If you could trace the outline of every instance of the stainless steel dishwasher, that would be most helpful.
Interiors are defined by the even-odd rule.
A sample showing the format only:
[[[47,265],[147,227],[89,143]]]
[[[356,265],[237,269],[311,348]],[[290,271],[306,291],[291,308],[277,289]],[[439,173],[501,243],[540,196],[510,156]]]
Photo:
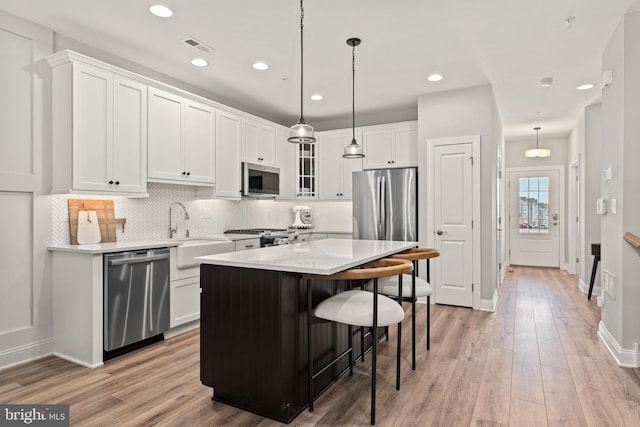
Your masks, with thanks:
[[[161,248],[108,254],[104,256],[104,346],[105,356],[130,347],[137,343],[156,337],[161,340],[163,332],[169,329],[170,320],[169,271],[169,248]]]

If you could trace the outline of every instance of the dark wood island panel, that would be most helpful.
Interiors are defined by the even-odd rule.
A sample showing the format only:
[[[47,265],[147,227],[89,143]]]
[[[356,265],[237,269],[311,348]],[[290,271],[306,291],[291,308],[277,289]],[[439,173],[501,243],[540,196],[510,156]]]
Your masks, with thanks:
[[[299,274],[284,272],[201,264],[201,382],[213,388],[213,399],[280,421],[288,423],[308,406],[307,387],[307,336],[306,329],[307,289]],[[348,341],[348,330],[346,326],[333,323],[314,324],[314,366],[323,366],[346,348]],[[346,282],[314,281],[312,286],[314,306],[329,295],[348,288]],[[338,378],[347,366],[346,358],[314,381],[315,392],[319,393]],[[360,350],[359,330],[354,330],[354,351],[357,356]]]

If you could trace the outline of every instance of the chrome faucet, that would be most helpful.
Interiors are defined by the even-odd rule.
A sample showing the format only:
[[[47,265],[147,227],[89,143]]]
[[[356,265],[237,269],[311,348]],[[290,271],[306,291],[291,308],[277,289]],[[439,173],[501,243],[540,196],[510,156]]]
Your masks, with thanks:
[[[174,205],[180,206],[184,212],[184,219],[189,221],[189,215],[186,208],[181,202],[175,202],[170,205],[169,212],[169,237],[171,240],[178,231],[178,224],[176,221],[175,226],[172,227],[172,209]],[[186,229],[185,237],[189,237],[189,231],[190,230]]]

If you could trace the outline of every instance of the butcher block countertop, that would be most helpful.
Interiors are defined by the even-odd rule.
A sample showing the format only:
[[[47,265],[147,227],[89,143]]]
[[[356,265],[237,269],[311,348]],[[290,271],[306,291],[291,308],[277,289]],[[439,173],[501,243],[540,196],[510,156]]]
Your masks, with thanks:
[[[237,252],[233,252],[199,257],[198,260],[205,264],[287,272],[328,275],[403,251],[417,246],[417,242],[402,241],[359,240],[343,239],[325,239],[288,245],[274,246]]]

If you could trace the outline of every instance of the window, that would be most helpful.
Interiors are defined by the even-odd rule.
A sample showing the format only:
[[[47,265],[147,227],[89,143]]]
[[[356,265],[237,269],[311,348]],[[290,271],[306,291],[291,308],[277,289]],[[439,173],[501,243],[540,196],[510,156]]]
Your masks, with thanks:
[[[519,233],[528,233],[547,234],[549,225],[549,176],[542,177],[533,177],[519,178],[518,186],[519,202],[518,210],[519,222]]]

